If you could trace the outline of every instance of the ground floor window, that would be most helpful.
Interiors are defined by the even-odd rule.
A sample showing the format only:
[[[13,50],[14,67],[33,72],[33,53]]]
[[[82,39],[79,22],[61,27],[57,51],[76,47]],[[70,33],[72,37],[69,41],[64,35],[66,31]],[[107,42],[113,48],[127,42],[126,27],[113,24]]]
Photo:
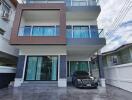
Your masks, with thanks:
[[[89,68],[88,61],[68,61],[67,66],[67,76],[70,77],[71,77],[74,72],[77,71],[85,71],[89,72]]]
[[[33,80],[44,81],[53,81],[57,80],[57,76],[58,76],[57,74],[58,70],[57,72],[58,66],[57,68],[58,64],[58,57],[56,56],[29,56],[27,60],[26,70],[25,79],[26,80],[31,81],[29,80],[35,81]]]

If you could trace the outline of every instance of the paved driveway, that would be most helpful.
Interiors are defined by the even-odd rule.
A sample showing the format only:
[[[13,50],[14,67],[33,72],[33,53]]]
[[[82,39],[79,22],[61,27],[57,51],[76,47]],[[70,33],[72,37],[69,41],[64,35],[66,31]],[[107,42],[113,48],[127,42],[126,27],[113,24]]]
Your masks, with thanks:
[[[34,87],[33,87],[13,88],[10,87],[10,88],[1,89],[0,92],[0,100],[132,100],[132,93],[127,92],[123,90],[118,89],[118,88],[107,86],[107,88],[105,89],[100,87],[97,89],[77,89],[73,87],[69,87],[65,89],[66,88],[56,88],[54,87],[50,88]]]

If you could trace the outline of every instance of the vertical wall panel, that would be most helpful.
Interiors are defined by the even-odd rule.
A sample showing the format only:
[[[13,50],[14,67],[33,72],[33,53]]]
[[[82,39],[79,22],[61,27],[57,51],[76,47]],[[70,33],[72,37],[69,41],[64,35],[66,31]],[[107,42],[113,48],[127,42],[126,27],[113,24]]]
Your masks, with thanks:
[[[59,71],[60,75],[59,74],[60,78],[66,78],[66,70],[67,72],[66,67],[67,60],[66,59],[66,55],[61,55],[60,58],[60,73]]]
[[[22,78],[23,70],[24,66],[25,56],[24,55],[20,55],[18,58],[17,68],[16,73],[16,78]]]

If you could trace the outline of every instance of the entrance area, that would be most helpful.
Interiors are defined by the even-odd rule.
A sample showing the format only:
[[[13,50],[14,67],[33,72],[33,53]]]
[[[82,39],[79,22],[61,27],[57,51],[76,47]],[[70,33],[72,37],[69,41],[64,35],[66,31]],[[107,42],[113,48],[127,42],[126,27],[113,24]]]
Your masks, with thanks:
[[[67,74],[68,82],[71,82],[72,76],[75,71],[84,71],[89,72],[90,71],[90,67],[88,61],[68,61],[67,64]]]
[[[28,56],[27,61],[25,76],[25,81],[57,81],[58,77],[58,57],[56,56]]]

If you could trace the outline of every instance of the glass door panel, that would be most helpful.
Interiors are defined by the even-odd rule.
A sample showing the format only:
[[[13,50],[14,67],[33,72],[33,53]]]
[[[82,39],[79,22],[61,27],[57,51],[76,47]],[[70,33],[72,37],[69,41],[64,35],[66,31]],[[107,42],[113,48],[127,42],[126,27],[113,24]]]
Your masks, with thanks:
[[[89,68],[88,63],[87,61],[70,61],[70,66],[69,70],[70,70],[69,76],[71,77],[75,71],[85,71],[89,72]]]
[[[26,76],[26,80],[31,80],[46,81],[53,81],[57,80],[57,68],[58,64],[57,61],[58,63],[58,58],[55,56],[41,56],[39,57],[28,57],[27,67]]]
[[[29,58],[28,58],[27,71],[26,76],[26,80],[35,80],[36,73],[37,59],[36,57],[31,57]]]

